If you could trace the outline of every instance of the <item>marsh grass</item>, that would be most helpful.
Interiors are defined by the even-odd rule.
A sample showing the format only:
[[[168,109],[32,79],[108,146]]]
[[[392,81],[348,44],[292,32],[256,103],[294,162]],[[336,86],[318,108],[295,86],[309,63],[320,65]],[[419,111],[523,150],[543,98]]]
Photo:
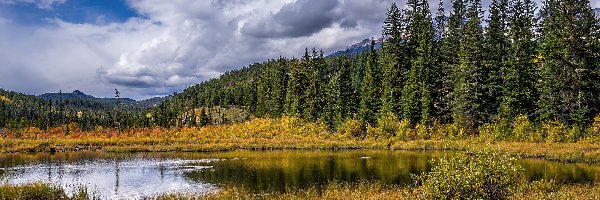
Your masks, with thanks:
[[[421,199],[425,200],[434,199],[471,199],[464,197],[445,197],[439,198],[427,195],[430,191],[425,187],[402,187],[385,185],[379,182],[372,182],[365,181],[357,183],[339,183],[333,182],[321,189],[314,187],[306,189],[296,190],[290,190],[283,192],[258,192],[241,187],[225,187],[217,192],[204,195],[166,194],[145,198],[155,200],[191,200],[198,199],[219,200],[242,199],[256,199],[295,200],[299,199],[316,200],[374,199],[372,200],[389,199]],[[501,199],[527,200],[544,200],[548,199],[553,200],[559,200],[600,199],[600,193],[599,186],[582,184],[574,185],[560,185],[553,181],[539,181],[535,182],[518,185],[510,196]],[[499,199],[501,198],[490,198],[482,197],[481,199]]]
[[[455,125],[434,123],[430,127],[418,124],[412,127],[406,122],[392,115],[383,117],[378,122],[378,127],[366,127],[365,134],[361,130],[360,122],[353,120],[344,121],[335,132],[322,123],[310,122],[296,117],[266,118],[258,118],[247,122],[198,128],[165,129],[151,128],[126,130],[120,133],[113,130],[104,129],[82,132],[74,125],[69,127],[75,129],[67,136],[59,130],[44,131],[34,128],[18,133],[8,133],[0,135],[0,151],[4,153],[23,152],[97,151],[120,152],[153,152],[176,151],[186,152],[211,151],[222,151],[239,149],[258,150],[297,149],[378,149],[401,150],[459,150],[474,151],[491,146],[523,158],[538,158],[568,162],[578,162],[593,163],[600,162],[600,124],[600,117],[588,128],[569,127],[557,122],[536,125],[524,116],[517,117],[514,121],[503,120],[481,126],[479,135],[468,135]]]
[[[354,199],[429,199],[423,192],[423,188],[419,187],[401,187],[388,185],[373,181],[363,181],[356,183],[345,183],[333,182],[322,188],[313,187],[305,189],[295,190],[289,190],[282,192],[259,192],[241,187],[230,187],[226,186],[217,192],[203,195],[175,194],[165,194],[152,197],[147,197],[144,199],[161,200],[190,200],[199,199],[218,200],[241,199],[268,199],[283,200],[302,199],[315,200],[319,199],[331,200]],[[598,185],[560,185],[553,181],[538,181],[536,182],[520,185],[518,190],[507,199],[523,200],[540,199],[554,199],[558,200],[569,199],[600,199],[600,191]],[[0,199],[4,200],[13,199],[26,199],[35,200],[39,199],[58,200],[76,200],[101,199],[98,197],[90,197],[85,189],[77,191],[73,194],[67,195],[63,189],[45,184],[38,183],[26,185],[16,186],[0,185]]]
[[[0,185],[0,199],[3,200],[21,199],[34,200],[75,200],[100,199],[100,197],[94,194],[89,193],[88,189],[82,186],[77,188],[73,193],[69,194],[66,193],[65,190],[60,187],[51,185],[46,183],[31,183],[33,184],[17,185],[10,185],[6,184]]]

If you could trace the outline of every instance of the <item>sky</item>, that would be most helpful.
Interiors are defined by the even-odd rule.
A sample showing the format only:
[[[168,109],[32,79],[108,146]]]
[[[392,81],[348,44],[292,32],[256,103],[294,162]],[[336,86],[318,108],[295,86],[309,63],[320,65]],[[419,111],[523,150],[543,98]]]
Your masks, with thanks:
[[[122,96],[140,100],[152,97],[168,95],[192,85],[218,76],[223,72],[281,56],[289,57],[302,55],[305,48],[315,47],[324,50],[326,54],[341,50],[366,38],[379,37],[386,10],[393,0],[166,0],[0,0],[0,88],[36,95],[51,92],[80,90],[96,97],[114,97],[114,88],[118,89]],[[430,1],[431,10],[437,9],[438,0]],[[600,0],[592,0],[592,7],[600,7]],[[398,5],[404,6],[406,0],[397,0]],[[484,0],[484,10],[488,5],[488,0]],[[445,0],[446,7],[450,6],[449,0]]]

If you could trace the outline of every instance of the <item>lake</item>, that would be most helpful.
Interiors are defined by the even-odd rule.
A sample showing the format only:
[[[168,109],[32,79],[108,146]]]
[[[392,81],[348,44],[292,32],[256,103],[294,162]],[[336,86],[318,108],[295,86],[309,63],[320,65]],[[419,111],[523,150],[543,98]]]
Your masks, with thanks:
[[[216,191],[220,186],[242,186],[252,190],[274,190],[279,191],[324,185],[331,181],[346,182],[355,182],[363,180],[376,180],[386,184],[405,185],[412,185],[412,175],[423,173],[431,169],[430,159],[447,155],[451,156],[455,152],[427,151],[348,150],[340,151],[311,151],[299,150],[253,151],[240,150],[236,151],[204,153],[183,153],[179,152],[157,153],[125,153],[83,152],[20,154],[0,154],[0,181],[9,184],[22,184],[34,182],[47,182],[62,186],[69,191],[84,185],[105,199],[133,199],[165,193],[190,193],[199,194]],[[526,169],[525,173],[529,180],[554,179],[561,183],[595,183],[599,177],[595,174],[600,174],[600,165],[559,163],[535,159],[525,159],[519,161]]]

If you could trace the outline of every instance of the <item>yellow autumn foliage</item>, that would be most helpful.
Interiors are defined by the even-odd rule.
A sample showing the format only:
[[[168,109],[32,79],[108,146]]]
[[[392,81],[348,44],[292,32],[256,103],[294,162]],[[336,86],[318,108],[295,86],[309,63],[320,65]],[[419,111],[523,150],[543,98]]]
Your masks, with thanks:
[[[0,100],[10,104],[13,104],[13,101],[10,99],[4,96],[0,95]]]

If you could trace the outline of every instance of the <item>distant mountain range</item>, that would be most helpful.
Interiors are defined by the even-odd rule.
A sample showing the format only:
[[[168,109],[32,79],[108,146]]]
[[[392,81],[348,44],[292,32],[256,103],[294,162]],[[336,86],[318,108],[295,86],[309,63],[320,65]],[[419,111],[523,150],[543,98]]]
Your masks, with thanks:
[[[97,98],[93,96],[84,93],[78,90],[76,90],[70,93],[48,93],[42,94],[37,97],[46,101],[51,101],[56,102],[60,101],[81,102],[79,103],[72,103],[82,107],[99,107],[105,109],[112,109],[117,102],[117,98]],[[129,98],[119,98],[120,104],[124,109],[140,111],[148,108],[153,107],[161,103],[166,100],[171,98],[171,96],[164,97],[157,97],[139,101]]]
[[[595,8],[594,10],[597,18],[600,18],[600,8]]]
[[[61,93],[63,92],[55,93],[45,93],[41,95],[37,96],[40,98],[47,101],[52,100],[52,101],[67,100],[79,99],[84,100],[97,100],[111,102],[116,102],[117,98],[97,98],[90,95],[88,95],[78,90],[76,90],[71,93]],[[130,98],[120,98],[121,103],[122,102],[134,102],[136,101]]]
[[[346,55],[352,56],[357,55],[365,51],[369,51],[371,43],[371,39],[364,39],[364,40],[349,47],[347,47],[347,50],[341,50],[331,54],[325,57],[336,57]],[[375,48],[380,50],[381,46],[381,42],[380,40],[376,40]]]

